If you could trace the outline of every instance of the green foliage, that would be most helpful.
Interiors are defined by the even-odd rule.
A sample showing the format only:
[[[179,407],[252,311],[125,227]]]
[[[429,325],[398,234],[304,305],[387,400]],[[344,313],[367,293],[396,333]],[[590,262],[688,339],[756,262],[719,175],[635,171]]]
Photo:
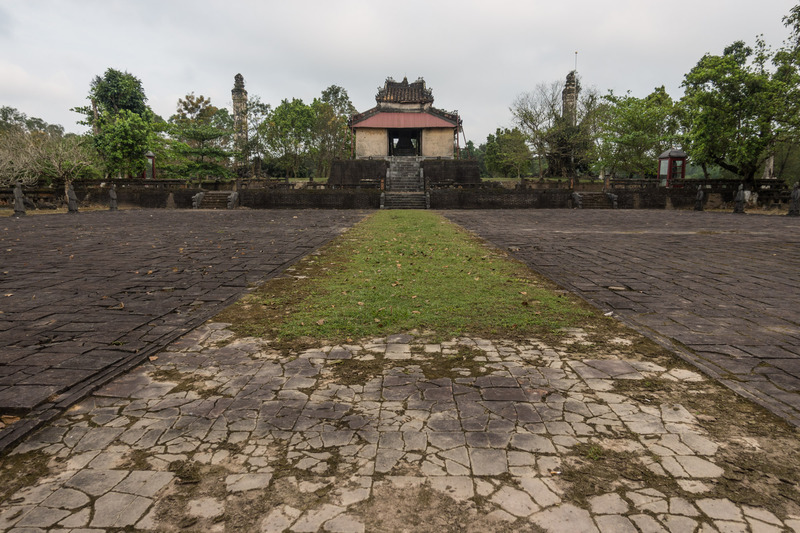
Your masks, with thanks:
[[[677,107],[662,85],[646,97],[640,99],[629,95],[617,96],[611,93],[603,98],[607,105],[603,108],[599,137],[598,159],[600,167],[609,171],[612,175],[621,172],[631,176],[654,177],[656,172],[656,162],[659,155],[665,151],[677,145],[679,138],[679,124]]]
[[[503,176],[514,176],[518,178],[530,172],[531,158],[531,153],[526,143],[526,138],[518,128],[510,129],[502,129],[498,128],[495,135],[487,136],[485,161],[487,170],[492,174],[499,174]]]
[[[476,147],[473,141],[469,140],[461,152],[461,158],[466,159],[474,160],[478,161],[479,168],[481,177],[489,177],[489,173],[486,167],[486,150],[487,146],[486,144],[482,144]]]
[[[350,150],[350,133],[348,127],[348,118],[356,112],[345,89],[338,86],[332,85],[323,91],[321,97],[312,102],[311,107],[315,116],[311,139],[311,154],[315,161],[316,169],[315,174],[322,179],[329,176],[331,165],[334,159],[348,157]]]
[[[144,172],[146,161],[144,154],[156,144],[157,138],[154,130],[152,113],[146,112],[141,115],[127,109],[123,109],[115,114],[103,114],[98,122],[98,132],[94,136],[94,145],[102,156],[108,174],[118,173],[128,177],[136,176]]]
[[[80,123],[91,126],[94,145],[102,160],[107,175],[120,174],[129,177],[140,174],[145,169],[145,159],[144,155],[147,151],[157,149],[158,140],[154,124],[160,120],[146,104],[147,99],[140,80],[132,74],[109,68],[102,77],[96,76],[91,84],[88,97],[90,105],[71,109],[86,116]]]
[[[0,135],[6,133],[17,132],[32,133],[37,132],[59,137],[64,135],[64,128],[59,125],[49,124],[40,118],[34,117],[30,117],[14,108],[7,106],[2,106],[0,109]]]
[[[177,113],[170,118],[170,124],[164,129],[171,136],[164,154],[166,159],[161,165],[168,168],[167,172],[181,176],[201,179],[210,177],[219,178],[227,178],[231,176],[230,159],[233,154],[230,149],[233,126],[233,120],[228,110],[218,108],[212,105],[210,100],[203,96],[195,97],[193,92],[178,100]]]
[[[271,155],[279,160],[285,170],[286,178],[293,177],[298,177],[306,153],[313,140],[313,130],[316,118],[314,110],[300,99],[295,98],[290,101],[285,99],[280,104],[261,125],[268,149]]]
[[[683,84],[685,95],[682,101],[686,124],[685,147],[695,163],[717,165],[751,182],[764,163],[773,152],[777,144],[795,138],[797,134],[798,86],[797,52],[788,48],[773,55],[760,38],[753,49],[740,40],[727,47],[721,56],[706,54],[686,76]],[[771,70],[767,67],[770,58],[776,68]]]
[[[176,123],[187,122],[202,124],[210,124],[212,119],[219,109],[211,104],[210,98],[206,99],[203,95],[196,97],[193,92],[188,94],[183,98],[179,98],[177,106],[177,112],[170,120]]]

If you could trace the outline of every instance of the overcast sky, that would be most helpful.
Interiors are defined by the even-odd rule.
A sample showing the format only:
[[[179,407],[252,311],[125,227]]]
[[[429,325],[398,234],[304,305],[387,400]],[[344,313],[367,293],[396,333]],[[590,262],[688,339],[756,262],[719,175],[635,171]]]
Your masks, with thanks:
[[[333,83],[346,89],[359,112],[374,107],[376,90],[390,76],[397,80],[424,78],[433,91],[435,107],[461,113],[466,137],[479,144],[498,127],[511,126],[509,107],[516,96],[543,82],[561,81],[576,63],[584,87],[643,97],[662,84],[674,98],[680,97],[683,77],[705,53],[720,54],[725,46],[739,39],[751,44],[760,33],[772,46],[779,46],[789,33],[781,22],[796,0],[583,0],[403,0],[399,1],[311,0],[0,0],[0,103],[76,132],[86,131],[69,108],[85,104],[91,80],[111,66],[140,78],[152,109],[166,119],[175,111],[177,99],[191,92],[208,96],[216,106],[230,106],[234,75],[241,72],[249,94],[275,106],[284,98],[301,98],[308,103]]]

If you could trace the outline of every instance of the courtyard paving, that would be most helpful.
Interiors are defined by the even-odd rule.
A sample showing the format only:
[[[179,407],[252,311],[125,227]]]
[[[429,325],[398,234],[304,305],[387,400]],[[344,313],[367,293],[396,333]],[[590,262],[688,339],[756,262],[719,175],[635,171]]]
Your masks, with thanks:
[[[0,450],[42,421],[51,418],[89,391],[164,348],[171,341],[204,322],[255,283],[266,279],[326,242],[363,217],[365,212],[321,210],[231,211],[124,210],[80,213],[76,215],[46,215],[0,218],[0,411],[0,415],[27,415],[24,421],[0,432]]]
[[[363,532],[368,531],[682,532],[800,532],[800,461],[797,428],[745,401],[669,353],[636,348],[643,342],[635,331],[597,345],[589,340],[593,333],[576,327],[557,339],[433,339],[430,332],[413,331],[288,352],[272,348],[270,339],[237,337],[223,323],[207,322],[210,313],[197,311],[196,320],[173,326],[174,336],[159,336],[142,364],[104,383],[13,449],[1,461],[0,531],[82,533],[109,531]],[[722,304],[732,286],[726,317],[731,317],[728,346],[780,346],[797,356],[797,240],[798,223],[787,219],[662,212],[493,211],[444,213],[529,262],[532,266],[655,336],[666,339],[670,331],[649,330],[634,318],[656,313],[642,303],[663,300],[663,318],[699,316],[702,305]],[[185,267],[187,277],[211,264],[217,271],[239,266],[237,282],[217,282],[232,295],[203,305],[195,295],[188,306],[218,310],[254,281],[281,271],[293,277],[295,255],[267,267],[252,255],[268,256],[263,226],[276,225],[272,244],[313,248],[364,215],[338,212],[144,213],[130,215],[142,234],[129,230],[131,280],[157,274],[142,258],[174,245],[179,252],[162,261],[170,271],[202,226],[194,252],[216,247],[226,250]],[[772,363],[774,358],[752,354],[761,361],[737,383],[776,381],[774,367],[793,379],[792,370]],[[158,244],[143,216],[166,217],[151,223],[178,234]],[[114,297],[105,314],[127,310],[126,298]],[[749,322],[776,319],[760,338]],[[92,227],[121,232],[98,213]],[[67,239],[71,232],[43,225],[40,231]],[[116,265],[126,260],[125,248],[114,248]],[[770,407],[779,397],[758,397]],[[60,274],[55,265],[39,277]],[[750,331],[759,343],[743,344]],[[751,276],[740,290],[737,276]],[[584,274],[584,286],[568,275]],[[74,247],[62,261],[77,259]],[[165,280],[173,288],[182,277]],[[743,302],[757,292],[752,307]],[[782,291],[770,288],[785,279]],[[191,221],[180,230],[183,215]]]
[[[5,472],[31,461],[47,466],[45,472],[0,503],[0,529],[12,532],[190,531],[273,532],[458,531],[603,532],[759,532],[800,531],[800,496],[795,455],[779,455],[797,442],[792,429],[760,436],[713,424],[715,411],[685,407],[690,403],[631,395],[627,387],[652,381],[672,384],[682,391],[676,397],[711,405],[715,394],[733,394],[694,371],[669,363],[670,358],[621,357],[611,352],[590,359],[578,354],[585,332],[575,328],[559,344],[462,338],[434,344],[415,334],[398,334],[350,345],[318,347],[290,354],[272,350],[267,339],[235,338],[223,323],[208,323],[174,343],[156,358],[113,381],[15,449],[6,460]],[[469,353],[469,364],[440,367],[442,359],[460,360]]]
[[[800,424],[800,218],[685,211],[508,210],[443,212],[448,218],[505,249],[537,271],[664,342],[701,369],[744,396],[751,398],[794,424]]]

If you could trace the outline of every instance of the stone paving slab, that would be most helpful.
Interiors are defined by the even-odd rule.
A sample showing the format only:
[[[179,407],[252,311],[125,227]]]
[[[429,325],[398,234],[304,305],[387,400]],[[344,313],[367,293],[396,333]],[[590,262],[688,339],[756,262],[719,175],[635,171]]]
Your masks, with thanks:
[[[689,396],[723,393],[699,373],[665,364],[673,358],[622,358],[609,351],[591,360],[572,349],[586,334],[577,328],[556,345],[536,340],[489,340],[464,337],[434,344],[413,335],[361,340],[346,346],[324,346],[286,354],[270,348],[269,339],[237,338],[221,324],[208,323],[189,333],[151,361],[112,381],[18,446],[0,465],[7,472],[14,462],[42,457],[50,471],[24,484],[0,505],[0,529],[11,533],[101,531],[187,531],[324,532],[406,531],[529,532],[800,532],[800,494],[791,485],[799,467],[785,464],[781,479],[763,475],[774,471],[763,457],[757,460],[762,473],[740,459],[767,446],[784,447],[772,435],[720,434],[706,428],[700,413],[672,400],[662,403],[625,394],[620,382],[666,379],[685,384]],[[591,454],[618,456],[617,470],[575,491],[584,478],[592,479],[605,463]],[[441,369],[441,360],[457,356],[470,349],[474,365]],[[397,344],[405,359],[388,359],[383,352]],[[505,400],[486,393],[500,389],[510,392]],[[357,378],[342,364],[364,371]],[[300,388],[292,382],[300,376],[307,381]],[[741,440],[737,453],[731,436]]]
[[[583,296],[601,309],[612,311],[639,329],[659,339],[676,341],[671,347],[729,387],[766,407],[796,425],[800,425],[800,240],[800,219],[789,217],[644,210],[604,211],[582,210],[501,210],[493,211],[445,211],[445,216],[516,256],[537,271]]]
[[[119,373],[127,370],[217,312],[253,284],[269,278],[364,217],[365,212],[325,210],[221,211],[126,210],[122,211],[3,218],[0,227],[0,415],[24,414],[36,409],[40,416],[28,415],[24,423],[14,424],[17,435],[46,415],[62,409]],[[0,450],[17,437],[0,431]]]

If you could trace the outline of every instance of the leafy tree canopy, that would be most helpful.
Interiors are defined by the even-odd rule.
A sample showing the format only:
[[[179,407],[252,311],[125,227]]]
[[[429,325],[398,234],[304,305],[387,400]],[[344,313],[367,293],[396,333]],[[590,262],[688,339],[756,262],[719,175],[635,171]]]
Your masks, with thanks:
[[[686,94],[682,100],[686,123],[685,147],[695,163],[717,165],[751,182],[766,160],[773,152],[778,143],[797,136],[797,113],[799,105],[797,55],[795,50],[783,50],[773,54],[759,38],[754,49],[740,40],[725,48],[722,55],[706,54],[686,76],[683,85]]]
[[[607,105],[603,108],[599,136],[600,140],[598,155],[601,167],[615,174],[620,171],[630,175],[646,177],[655,175],[657,157],[677,144],[678,140],[679,127],[677,107],[662,85],[645,98],[637,98],[630,95],[618,96],[611,93],[602,98]]]

